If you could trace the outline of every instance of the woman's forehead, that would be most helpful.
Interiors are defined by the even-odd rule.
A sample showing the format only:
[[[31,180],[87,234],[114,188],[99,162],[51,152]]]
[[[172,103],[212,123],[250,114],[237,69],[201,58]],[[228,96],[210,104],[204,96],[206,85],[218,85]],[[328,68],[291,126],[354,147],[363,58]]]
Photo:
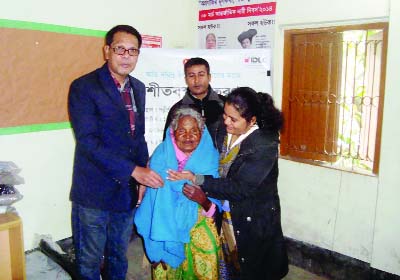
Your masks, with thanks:
[[[197,121],[194,117],[190,116],[182,116],[181,118],[180,116],[178,123],[178,127],[192,127],[200,128],[198,127],[198,123]]]

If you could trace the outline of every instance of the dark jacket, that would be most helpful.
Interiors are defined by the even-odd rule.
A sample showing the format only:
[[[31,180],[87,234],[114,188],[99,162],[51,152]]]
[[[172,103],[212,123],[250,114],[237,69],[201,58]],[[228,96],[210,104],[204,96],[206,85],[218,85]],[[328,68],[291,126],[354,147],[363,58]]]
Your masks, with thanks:
[[[288,272],[288,260],[281,227],[281,211],[277,188],[278,170],[278,133],[265,132],[259,129],[248,136],[241,144],[239,153],[230,168],[226,178],[215,179],[210,176],[204,176],[204,181],[202,188],[208,196],[216,198],[229,200],[234,231],[237,242],[239,261],[241,268],[241,279],[281,279]],[[220,141],[217,146],[221,147],[222,143]]]
[[[172,120],[174,110],[182,105],[186,106],[190,106],[198,111],[205,119],[205,123],[209,132],[214,143],[216,143],[216,135],[219,134],[224,133],[225,129],[223,122],[222,117],[224,110],[224,105],[225,97],[217,93],[209,86],[208,94],[201,100],[196,98],[191,95],[188,88],[187,91],[182,99],[173,105],[169,111],[166,121],[163,135],[163,139],[165,139],[165,134]]]
[[[148,155],[147,145],[144,138],[145,85],[134,77],[129,77],[132,88],[137,109],[135,116],[135,136],[130,135],[129,117],[124,105],[123,101],[106,64],[100,68],[75,80],[71,85],[69,95],[69,112],[71,124],[76,138],[76,145],[73,172],[72,186],[70,196],[71,200],[80,204],[85,207],[114,211],[125,211],[132,209],[137,199],[136,187],[132,178],[131,174],[136,165],[146,166]]]

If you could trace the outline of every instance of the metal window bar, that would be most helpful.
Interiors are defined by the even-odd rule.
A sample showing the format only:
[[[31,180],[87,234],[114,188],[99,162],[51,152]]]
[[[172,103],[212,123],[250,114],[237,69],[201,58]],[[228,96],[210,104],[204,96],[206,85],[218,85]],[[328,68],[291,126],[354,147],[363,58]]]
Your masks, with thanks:
[[[289,140],[289,144],[292,150],[333,156],[336,160],[326,163],[338,168],[359,172],[371,173],[373,166],[378,116],[381,59],[382,53],[382,34],[381,29],[371,33],[372,30],[343,31],[343,41],[338,45],[341,49],[339,58],[341,61],[337,76],[339,88],[336,95],[331,93],[330,80],[332,74],[331,61],[328,62],[327,92],[326,98],[318,85],[314,86],[322,76],[322,71],[309,73],[303,72],[297,76],[297,84],[305,84],[306,79],[312,79],[310,88],[301,88],[296,95],[290,98],[291,108],[301,108],[295,112],[297,123],[303,123],[302,126],[291,126],[290,130],[297,136]],[[321,106],[325,107],[325,130],[322,135],[325,139],[322,149],[316,142],[309,146],[308,137],[315,137],[312,132],[318,132],[320,124],[303,122],[304,115],[311,114],[317,114],[321,112]],[[327,44],[329,57],[337,44],[331,43],[312,43],[299,44],[297,51],[305,52],[301,64],[306,67],[309,59],[315,59],[315,56],[320,55],[317,48],[322,48],[320,44]],[[330,143],[328,135],[332,133],[332,130],[336,131],[336,143]],[[329,114],[333,114],[333,118],[338,118],[337,122],[329,122]],[[379,39],[369,38],[369,33]],[[312,65],[318,69],[319,65]],[[338,106],[331,106],[334,102]],[[319,78],[309,77],[313,75]],[[336,149],[332,150],[335,145]]]
[[[379,77],[382,42],[382,38],[379,40],[370,40],[367,35],[369,31],[362,31],[362,34],[358,40],[343,40],[343,61],[345,66],[342,70],[342,77],[344,84],[342,88],[342,96],[340,106],[341,114],[339,136],[338,147],[337,151],[339,159],[334,165],[341,164],[337,167],[354,171],[364,171],[368,172],[372,171],[373,166],[375,143],[375,138],[377,126],[377,112],[379,104],[379,93],[380,75]],[[377,104],[373,104],[375,99]]]

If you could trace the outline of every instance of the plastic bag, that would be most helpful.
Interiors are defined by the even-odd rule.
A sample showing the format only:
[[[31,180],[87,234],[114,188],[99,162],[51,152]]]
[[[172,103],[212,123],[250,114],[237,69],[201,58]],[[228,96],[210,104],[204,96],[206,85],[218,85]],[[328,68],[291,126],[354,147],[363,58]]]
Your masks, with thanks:
[[[0,184],[7,185],[17,185],[22,184],[24,183],[24,179],[17,174],[22,170],[16,166],[14,162],[8,161],[0,161]]]
[[[0,205],[3,206],[7,206],[12,204],[22,199],[22,194],[20,194],[18,190],[11,185],[0,184]]]

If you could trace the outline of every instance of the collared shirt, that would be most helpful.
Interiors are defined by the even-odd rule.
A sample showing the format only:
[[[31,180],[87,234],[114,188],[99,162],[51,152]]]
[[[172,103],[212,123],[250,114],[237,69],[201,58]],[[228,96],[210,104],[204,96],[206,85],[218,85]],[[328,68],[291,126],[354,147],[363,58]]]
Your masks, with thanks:
[[[118,89],[120,93],[125,105],[125,109],[127,110],[129,116],[130,128],[131,134],[134,135],[135,127],[135,114],[137,110],[134,97],[133,94],[133,90],[130,84],[129,77],[126,77],[122,86],[118,80],[113,77],[114,82]]]

